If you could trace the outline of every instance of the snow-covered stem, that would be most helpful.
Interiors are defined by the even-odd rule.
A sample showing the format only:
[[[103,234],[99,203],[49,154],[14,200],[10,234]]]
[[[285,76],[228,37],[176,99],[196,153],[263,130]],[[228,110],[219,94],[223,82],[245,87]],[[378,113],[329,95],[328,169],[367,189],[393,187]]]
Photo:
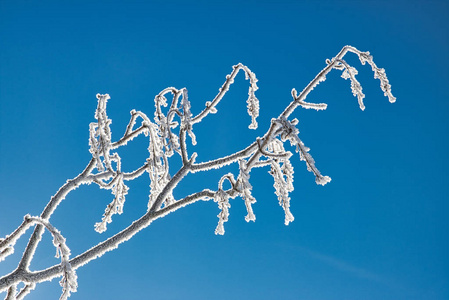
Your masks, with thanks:
[[[24,220],[20,226],[12,233],[5,238],[0,240],[0,261],[4,260],[6,257],[14,252],[14,246],[17,241],[26,231],[32,224],[32,223],[29,219],[25,218],[24,219]]]
[[[199,123],[205,117],[210,113],[215,113],[217,104],[220,102],[233,83],[236,76],[240,70],[244,70],[247,79],[249,79],[251,84],[250,87],[248,102],[254,96],[254,92],[258,89],[256,84],[257,80],[255,77],[254,73],[250,71],[248,67],[240,63],[233,66],[233,70],[232,73],[226,76],[226,80],[222,87],[219,90],[219,92],[214,99],[210,102],[206,102],[206,108],[196,116],[192,118],[192,124]],[[252,122],[250,126],[251,130],[257,128],[257,123],[255,120],[258,114],[258,107],[257,109],[257,114],[251,115],[251,113],[249,112],[252,118]],[[247,104],[250,106],[250,103]],[[247,109],[250,111],[250,108]]]
[[[338,69],[343,69],[343,74],[340,76],[345,79],[350,79],[351,85],[351,89],[354,96],[358,98],[358,100],[359,106],[361,110],[365,110],[365,106],[362,100],[366,97],[362,91],[362,87],[358,80],[357,80],[355,76],[359,73],[358,72],[355,68],[348,65],[345,60],[341,59],[335,59],[335,61],[339,63],[345,67],[341,67],[340,65],[333,66]]]
[[[56,228],[55,228],[47,221],[38,217],[33,217],[28,215],[24,217],[35,223],[37,223],[45,227],[51,234],[53,238],[53,243],[56,248],[56,258],[61,258],[61,262],[60,267],[63,277],[60,283],[63,289],[62,294],[59,300],[66,300],[70,296],[71,292],[76,292],[78,284],[77,283],[77,276],[71,265],[69,261],[70,254],[70,250],[66,244],[66,240]]]
[[[188,158],[186,140],[186,130],[184,129],[180,129],[180,147],[181,151],[182,161],[184,165],[188,162]]]
[[[233,174],[232,173],[228,173],[223,176],[222,177],[219,181],[218,185],[219,189],[223,190],[223,186],[224,180],[228,180],[230,183],[233,190],[236,186],[236,181]]]
[[[213,168],[217,169],[231,164],[237,162],[238,160],[249,156],[257,150],[258,146],[257,142],[253,142],[253,143],[244,149],[228,156],[210,161],[196,164],[192,165],[191,168],[192,172],[206,171]]]
[[[75,270],[91,261],[100,257],[109,251],[116,249],[122,243],[130,239],[141,230],[149,226],[155,220],[163,217],[181,208],[194,203],[200,200],[208,200],[213,199],[215,192],[207,189],[188,196],[183,199],[176,202],[155,212],[148,212],[125,229],[111,237],[70,260],[69,262],[74,270]],[[16,270],[4,277],[0,278],[0,292],[3,291],[13,284],[23,281],[37,283],[50,280],[57,277],[61,276],[61,272],[60,265],[55,265],[44,270],[32,272],[28,270]]]
[[[70,292],[75,292],[77,287],[76,276],[75,272],[71,267],[69,260],[70,250],[65,243],[65,239],[57,229],[52,226],[49,222],[39,217],[33,217],[27,214],[24,218],[24,222],[19,226],[20,230],[17,230],[12,234],[13,238],[5,241],[9,241],[9,243],[14,243],[31,225],[38,224],[49,231],[53,237],[53,243],[57,250],[56,253],[56,257],[61,258],[60,271],[62,272],[63,278],[61,281],[61,285],[63,288],[63,293],[60,299],[66,299],[70,296]],[[25,285],[24,289],[17,295],[16,285],[19,282],[15,281],[8,289],[8,294],[6,299],[18,299],[22,298],[32,290],[35,285],[35,281],[28,281],[24,275],[23,279],[17,278],[19,281],[30,282]],[[18,268],[15,272],[22,273],[28,273],[27,270]]]
[[[62,276],[63,294],[61,298],[66,299],[70,293],[76,290],[76,269],[114,249],[148,226],[155,220],[163,217],[181,208],[201,200],[215,200],[220,210],[216,234],[224,234],[224,223],[228,221],[230,204],[229,200],[241,196],[249,214],[244,218],[248,221],[254,221],[255,217],[252,206],[257,200],[251,194],[250,174],[252,169],[271,166],[271,174],[274,179],[275,193],[284,212],[286,225],[294,219],[290,211],[290,201],[289,192],[293,191],[293,167],[290,162],[291,152],[284,150],[284,143],[288,140],[296,147],[301,159],[306,162],[307,169],[315,175],[317,184],[324,184],[330,181],[329,177],[320,174],[308,149],[299,137],[299,131],[296,127],[297,119],[289,120],[290,116],[298,106],[308,109],[325,110],[328,106],[323,103],[309,103],[304,100],[308,95],[326,76],[332,69],[342,70],[345,78],[351,79],[353,92],[359,99],[360,108],[364,108],[360,84],[355,78],[356,71],[342,59],[349,52],[357,54],[362,64],[368,63],[381,83],[381,89],[391,102],[395,101],[384,69],[378,68],[369,52],[362,52],[351,46],[345,46],[333,59],[325,61],[327,64],[299,95],[295,89],[291,91],[293,99],[280,115],[273,119],[266,133],[241,150],[227,156],[204,162],[194,162],[198,155],[194,152],[189,159],[186,133],[191,138],[191,142],[195,145],[195,137],[192,127],[209,115],[217,112],[217,106],[229,89],[239,71],[243,70],[250,83],[248,94],[247,106],[251,121],[249,128],[254,129],[258,126],[256,119],[259,113],[259,102],[255,96],[257,78],[249,68],[240,63],[234,66],[232,73],[226,76],[226,80],[213,100],[206,102],[206,107],[196,116],[191,115],[187,89],[165,88],[155,98],[154,123],[143,112],[132,110],[131,117],[124,134],[119,140],[112,142],[110,128],[111,121],[106,114],[106,106],[109,95],[97,95],[98,104],[95,116],[97,122],[90,125],[90,150],[92,158],[82,173],[65,183],[50,200],[39,217],[31,217],[27,215],[21,225],[8,236],[0,240],[0,260],[13,251],[16,241],[32,224],[36,226],[17,268],[12,272],[0,278],[0,292],[8,291],[7,298],[14,299],[21,299],[33,289],[36,283]],[[151,181],[150,199],[148,209],[142,216],[124,229],[75,257],[69,260],[70,252],[62,236],[48,221],[60,202],[72,191],[81,185],[95,183],[102,188],[110,189],[115,197],[105,210],[104,217],[96,230],[101,231],[106,229],[106,224],[112,221],[111,216],[116,213],[121,214],[128,189],[124,182],[133,180],[148,172]],[[173,197],[173,192],[179,182],[190,173],[219,169],[234,163],[239,163],[239,173],[236,180],[233,173],[224,174],[219,181],[217,191],[206,189],[176,201]],[[119,154],[113,151],[142,135],[149,139],[149,158],[137,169],[123,173]],[[29,266],[45,228],[51,232],[61,257],[61,263],[40,271],[30,271]],[[170,178],[169,159],[175,153],[179,154],[183,166]],[[17,284],[24,282],[26,286],[17,294]],[[224,180],[229,180],[231,187],[227,190],[223,189]],[[166,94],[172,94],[173,98],[169,106],[167,102]],[[138,118],[142,119],[141,124],[135,129]]]
[[[78,176],[71,180],[68,180],[58,191],[51,199],[41,214],[40,217],[45,220],[48,220],[62,200],[67,196],[67,194],[76,189],[79,185],[84,184],[90,183],[90,181],[86,181],[85,178],[93,169],[95,166],[95,160],[92,158],[85,169]],[[28,269],[29,265],[43,234],[44,228],[40,223],[36,227],[30,239],[19,264],[18,269]]]
[[[111,144],[111,150],[117,149],[118,147],[123,146],[124,146],[130,141],[141,134],[146,132],[148,130],[147,127],[148,126],[143,125],[138,128],[134,130],[129,133],[124,135],[120,140]]]

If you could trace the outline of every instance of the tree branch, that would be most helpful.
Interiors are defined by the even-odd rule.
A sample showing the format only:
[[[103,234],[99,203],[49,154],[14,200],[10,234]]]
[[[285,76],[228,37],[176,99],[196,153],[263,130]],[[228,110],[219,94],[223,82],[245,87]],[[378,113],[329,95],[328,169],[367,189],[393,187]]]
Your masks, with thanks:
[[[186,89],[166,88],[155,97],[155,124],[141,111],[131,110],[131,118],[122,137],[117,142],[111,143],[110,121],[106,114],[106,105],[109,95],[97,95],[98,105],[95,116],[97,123],[90,124],[90,141],[92,158],[82,173],[65,183],[50,200],[39,217],[31,217],[27,215],[21,225],[10,235],[0,241],[0,260],[11,252],[17,240],[32,224],[36,225],[16,270],[0,278],[0,292],[7,291],[7,299],[21,299],[33,289],[36,283],[62,276],[63,298],[68,297],[71,291],[76,291],[76,275],[72,271],[116,248],[156,220],[197,201],[214,199],[220,207],[219,222],[215,233],[224,234],[223,223],[227,221],[230,205],[228,200],[239,195],[244,199],[248,214],[246,221],[255,220],[251,205],[256,201],[251,194],[250,173],[253,167],[272,166],[272,174],[275,180],[276,194],[286,214],[285,225],[294,220],[289,210],[290,200],[288,193],[293,190],[293,168],[289,160],[291,153],[284,150],[282,143],[288,140],[297,147],[301,159],[306,161],[307,168],[315,174],[317,184],[323,184],[331,180],[328,176],[321,176],[308,150],[299,138],[295,120],[289,122],[288,118],[298,106],[308,109],[324,110],[328,106],[322,102],[318,104],[305,102],[307,96],[326,76],[332,69],[343,70],[343,78],[350,78],[354,95],[359,98],[360,108],[364,109],[361,86],[354,76],[356,72],[342,58],[349,52],[357,54],[362,64],[369,63],[374,73],[374,77],[380,80],[381,89],[392,103],[396,99],[391,93],[391,87],[383,69],[377,67],[368,52],[362,52],[351,46],[346,46],[331,60],[326,60],[327,64],[305,88],[298,96],[296,89],[292,89],[293,100],[277,118],[272,120],[266,133],[244,149],[224,157],[201,163],[195,163],[196,152],[189,159],[186,141],[186,133],[195,141],[192,125],[198,123],[210,113],[216,113],[216,107],[229,89],[239,71],[243,70],[250,83],[248,94],[247,106],[251,121],[250,129],[257,128],[256,118],[259,113],[259,103],[255,95],[257,79],[250,69],[240,63],[234,66],[232,73],[226,76],[226,80],[213,100],[206,102],[206,108],[196,116],[192,118]],[[70,260],[68,258],[70,252],[65,244],[65,240],[49,222],[51,215],[68,194],[82,184],[98,183],[102,188],[111,189],[116,197],[111,205],[112,209],[120,206],[120,214],[128,188],[123,182],[138,178],[146,172],[150,174],[151,185],[149,208],[145,214],[121,231]],[[226,174],[219,180],[217,192],[206,189],[177,201],[173,200],[172,192],[183,178],[190,173],[217,169],[238,162],[240,172],[236,180],[231,173]],[[112,154],[109,152],[123,146],[142,133],[150,138],[149,157],[141,167],[128,173],[121,171],[121,160],[117,152]],[[44,228],[48,229],[54,237],[54,243],[62,255],[61,264],[40,271],[30,272],[29,265],[44,232]],[[181,155],[182,167],[170,178],[168,162],[174,150]],[[172,92],[173,98],[166,117],[160,108],[168,105],[165,96]],[[172,131],[180,124],[172,121],[176,115],[181,119],[178,137]],[[104,222],[110,222],[110,216],[118,211],[106,210]],[[224,180],[231,182],[231,188],[226,191],[222,190]],[[25,287],[17,294],[17,285],[24,281]],[[141,126],[134,129],[138,117],[143,119]],[[116,163],[115,171],[111,161]],[[96,167],[97,173],[92,173]]]

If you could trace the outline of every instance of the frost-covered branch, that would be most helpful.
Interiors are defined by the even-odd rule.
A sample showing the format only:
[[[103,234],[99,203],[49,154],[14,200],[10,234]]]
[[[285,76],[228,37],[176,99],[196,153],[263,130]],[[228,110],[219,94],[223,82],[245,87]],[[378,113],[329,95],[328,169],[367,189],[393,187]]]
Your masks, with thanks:
[[[25,284],[25,285],[19,292],[16,296],[16,299],[18,300],[22,299],[27,295],[33,290],[34,290],[36,285],[33,281],[33,283]]]
[[[256,119],[259,114],[259,102],[255,95],[255,91],[258,90],[257,83],[258,81],[254,73],[247,67],[240,63],[233,66],[233,72],[226,76],[226,81],[220,89],[219,87],[219,92],[215,98],[210,102],[206,102],[206,108],[199,114],[192,119],[192,124],[200,122],[206,116],[210,113],[216,113],[217,111],[216,107],[226,93],[234,82],[236,76],[240,70],[244,70],[246,80],[250,80],[250,87],[249,87],[247,103],[248,113],[252,119],[251,123],[249,126],[250,129],[257,129],[257,124]]]
[[[77,276],[69,261],[70,254],[70,250],[66,244],[66,240],[57,229],[52,226],[49,222],[38,217],[32,217],[28,215],[24,219],[28,219],[35,223],[38,223],[42,225],[47,228],[53,237],[53,243],[56,248],[56,258],[61,258],[61,262],[60,267],[63,277],[60,282],[61,287],[62,285],[63,291],[60,300],[64,300],[68,298],[72,292],[76,292],[78,284],[77,281]]]
[[[63,287],[63,291],[60,300],[64,300],[68,298],[71,292],[76,292],[77,286],[77,277],[75,271],[73,270],[69,261],[70,253],[70,249],[67,247],[65,239],[57,229],[52,226],[49,222],[41,218],[28,215],[26,215],[23,222],[16,231],[0,243],[0,249],[6,245],[9,247],[13,247],[17,239],[32,225],[37,224],[47,229],[51,234],[53,238],[53,244],[56,248],[56,258],[61,258],[60,269],[62,273],[63,277],[59,284]],[[24,288],[17,294],[17,282],[9,286],[6,299],[21,299],[33,289],[36,283],[32,282],[26,284]]]
[[[349,52],[358,56],[362,65],[368,63],[374,73],[374,77],[380,80],[381,89],[391,102],[395,101],[384,69],[378,68],[369,52],[362,52],[351,46],[345,46],[334,58],[326,60],[326,65],[300,93],[292,89],[292,100],[277,118],[273,118],[266,132],[241,150],[209,161],[201,161],[201,156],[194,152],[189,156],[189,144],[196,145],[194,129],[207,115],[217,113],[218,105],[233,83],[239,71],[243,71],[249,83],[247,103],[247,112],[251,118],[250,129],[256,129],[258,125],[256,119],[259,114],[259,101],[255,94],[258,89],[256,75],[243,64],[236,64],[213,100],[205,103],[205,108],[195,117],[191,111],[193,101],[189,99],[187,89],[170,87],[163,90],[154,98],[155,108],[153,122],[144,112],[132,110],[130,120],[122,137],[114,142],[110,127],[111,121],[107,114],[107,103],[110,98],[108,94],[97,95],[98,103],[94,117],[97,121],[89,124],[89,151],[92,157],[87,166],[79,175],[65,183],[49,201],[39,217],[25,216],[24,220],[11,234],[0,240],[0,262],[13,252],[17,241],[32,225],[36,225],[16,269],[0,278],[0,292],[6,292],[6,299],[21,299],[34,289],[36,283],[50,280],[56,277],[62,277],[60,283],[63,288],[61,299],[67,299],[77,288],[76,269],[118,247],[154,221],[200,200],[216,202],[219,210],[218,223],[214,233],[221,235],[225,233],[224,225],[229,219],[231,205],[230,200],[241,197],[247,210],[246,221],[256,221],[253,205],[257,202],[252,193],[251,172],[254,168],[267,167],[274,181],[273,185],[276,197],[285,214],[284,222],[286,226],[295,219],[290,209],[291,201],[290,194],[293,190],[293,174],[292,153],[285,148],[287,141],[299,154],[300,160],[305,161],[307,170],[314,174],[316,183],[322,186],[331,181],[330,177],[322,175],[316,166],[315,162],[299,135],[298,120],[289,118],[297,107],[319,111],[327,109],[326,103],[310,103],[305,101],[310,92],[320,83],[326,80],[326,75],[333,69],[340,70],[344,79],[350,79],[352,92],[358,99],[360,108],[364,110],[362,86],[355,76],[359,72],[342,58]],[[124,213],[125,197],[130,189],[126,183],[147,173],[149,178],[148,208],[140,217],[124,229],[71,259],[69,250],[60,232],[48,222],[58,206],[70,192],[82,185],[93,183],[112,192],[112,199],[105,209],[100,221],[94,224],[95,230],[100,233],[107,230],[107,225]],[[215,190],[206,189],[177,200],[173,196],[173,192],[181,181],[191,173],[206,172],[212,169],[219,169],[232,164],[238,165],[238,174],[227,173],[222,176]],[[61,263],[39,271],[30,271],[29,266],[45,228],[51,233]],[[136,170],[125,170],[117,150],[138,137],[148,138],[148,156]],[[170,162],[177,157],[182,162],[178,171],[170,170]],[[26,285],[17,293],[17,286],[20,282]],[[230,188],[224,189],[225,180],[230,183]],[[171,94],[172,98],[170,104],[168,98]]]

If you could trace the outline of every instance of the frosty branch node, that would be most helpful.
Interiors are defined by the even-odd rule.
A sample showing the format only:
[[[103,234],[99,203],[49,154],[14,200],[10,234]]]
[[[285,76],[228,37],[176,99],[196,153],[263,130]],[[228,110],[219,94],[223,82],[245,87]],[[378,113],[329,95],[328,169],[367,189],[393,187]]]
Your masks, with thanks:
[[[350,80],[350,87],[361,109],[365,109],[361,84],[356,78],[358,71],[343,59],[348,52],[357,55],[362,65],[369,64],[385,95],[391,103],[396,100],[391,92],[391,88],[384,69],[378,68],[369,52],[362,52],[351,46],[345,46],[334,58],[326,61],[327,65],[317,75],[300,93],[293,89],[291,102],[277,118],[273,118],[266,133],[245,148],[230,155],[205,162],[200,162],[197,153],[189,153],[186,139],[188,134],[192,144],[196,144],[196,138],[192,128],[210,114],[217,114],[217,106],[229,89],[238,73],[243,71],[249,83],[247,111],[251,119],[249,129],[256,129],[258,125],[256,120],[259,114],[259,102],[255,94],[258,89],[256,76],[247,66],[236,64],[213,100],[205,102],[205,108],[197,115],[193,116],[187,89],[166,88],[155,97],[155,111],[152,119],[142,112],[133,110],[124,134],[119,140],[113,142],[110,127],[111,122],[106,111],[109,94],[97,95],[98,105],[95,114],[96,121],[89,125],[89,145],[92,158],[80,174],[63,185],[50,200],[39,217],[25,216],[23,222],[10,234],[0,240],[0,262],[13,252],[17,241],[31,227],[35,227],[16,270],[0,278],[0,292],[6,292],[6,299],[21,299],[33,290],[37,283],[61,277],[62,294],[60,299],[66,299],[78,288],[76,269],[114,249],[159,218],[200,200],[214,200],[220,210],[215,234],[224,234],[231,207],[230,200],[241,197],[247,210],[246,222],[256,220],[252,205],[257,201],[252,194],[251,172],[254,168],[267,167],[274,181],[275,194],[285,214],[285,226],[293,221],[294,217],[290,210],[290,200],[289,193],[293,191],[293,165],[290,160],[293,154],[284,148],[287,142],[293,146],[309,172],[314,173],[316,184],[323,185],[331,181],[331,177],[322,175],[316,166],[308,148],[299,137],[298,120],[289,117],[297,107],[324,111],[328,105],[305,102],[306,97],[317,85],[325,80],[328,73],[334,69],[342,71],[341,77]],[[51,215],[70,192],[84,184],[94,184],[111,191],[113,200],[108,204],[98,222],[92,226],[99,233],[106,231],[108,224],[113,221],[114,215],[123,213],[128,187],[126,183],[146,174],[149,176],[149,189],[148,210],[128,227],[75,257],[70,257],[71,253],[64,237],[50,222]],[[174,198],[173,191],[181,180],[188,174],[222,168],[231,164],[237,164],[239,168],[238,174],[227,173],[222,176],[215,189],[205,189],[179,199]],[[120,156],[116,150],[142,135],[149,139],[148,157],[139,168],[130,172],[123,172]],[[45,229],[51,233],[60,263],[43,270],[31,271],[29,267]],[[178,156],[183,164],[177,172],[170,172],[169,161]],[[223,187],[225,180],[231,184],[229,190]],[[25,284],[22,289],[18,290],[19,283]]]

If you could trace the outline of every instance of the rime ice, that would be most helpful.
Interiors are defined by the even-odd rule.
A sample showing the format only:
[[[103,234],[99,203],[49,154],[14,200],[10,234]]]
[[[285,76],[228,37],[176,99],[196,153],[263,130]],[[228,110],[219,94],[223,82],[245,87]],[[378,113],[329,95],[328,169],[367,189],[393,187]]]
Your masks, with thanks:
[[[391,92],[391,86],[383,68],[378,68],[369,52],[362,52],[351,46],[345,46],[334,58],[326,60],[326,65],[300,93],[292,88],[291,94],[293,99],[277,118],[273,118],[266,133],[241,150],[206,162],[201,162],[201,154],[188,152],[187,135],[192,145],[197,144],[193,128],[210,114],[219,114],[218,105],[223,99],[239,72],[243,71],[249,83],[246,105],[251,121],[249,128],[256,129],[258,125],[256,120],[259,114],[259,101],[256,95],[258,81],[254,73],[246,66],[240,63],[234,66],[214,98],[205,102],[205,108],[196,116],[191,111],[192,103],[197,104],[196,100],[189,99],[187,89],[170,87],[163,90],[154,98],[155,109],[153,122],[144,112],[133,110],[123,137],[112,143],[111,122],[107,115],[107,103],[110,98],[108,94],[97,94],[98,105],[94,116],[96,120],[89,125],[89,151],[92,157],[86,167],[79,175],[65,183],[51,199],[39,217],[26,216],[19,227],[0,241],[0,262],[13,252],[17,241],[30,227],[37,226],[16,270],[0,279],[0,292],[7,291],[7,299],[20,299],[34,289],[36,283],[61,277],[62,294],[60,299],[66,299],[78,289],[76,269],[118,247],[154,221],[195,202],[213,200],[220,210],[215,234],[221,235],[225,233],[224,225],[229,219],[231,205],[230,200],[240,197],[247,210],[246,221],[256,221],[253,206],[257,201],[252,194],[253,187],[250,182],[251,171],[255,168],[268,168],[272,177],[275,197],[284,212],[284,222],[286,226],[295,219],[290,209],[291,203],[290,194],[293,190],[294,159],[298,158],[284,147],[289,144],[298,152],[300,160],[305,162],[306,169],[314,175],[316,184],[324,185],[331,181],[330,176],[323,176],[317,168],[309,149],[300,138],[297,119],[290,117],[297,107],[321,111],[327,109],[327,104],[304,102],[310,92],[326,79],[326,75],[334,68],[342,72],[341,77],[350,82],[351,91],[357,99],[361,110],[365,109],[362,85],[356,78],[358,71],[342,58],[349,52],[357,55],[362,65],[369,64],[385,96],[393,103],[396,99]],[[101,221],[95,224],[95,230],[101,233],[107,229],[107,224],[124,212],[125,197],[129,189],[126,183],[147,173],[149,178],[148,209],[142,212],[142,216],[127,227],[77,256],[70,259],[70,252],[65,239],[49,220],[52,214],[66,195],[81,185],[93,183],[104,189],[111,190],[113,198],[104,211]],[[177,200],[173,196],[173,191],[182,179],[191,173],[206,172],[212,169],[218,169],[231,164],[238,164],[238,174],[227,173],[220,178],[216,191],[208,188]],[[125,146],[138,136],[144,136],[148,141],[148,156],[139,168],[129,172],[123,172],[121,159],[116,149]],[[57,257],[61,262],[45,269],[31,272],[28,268],[45,228],[52,234]],[[179,158],[183,166],[175,172],[170,173],[169,161]],[[223,183],[226,179],[232,187],[224,190]],[[17,285],[22,282],[26,285],[18,292]]]

